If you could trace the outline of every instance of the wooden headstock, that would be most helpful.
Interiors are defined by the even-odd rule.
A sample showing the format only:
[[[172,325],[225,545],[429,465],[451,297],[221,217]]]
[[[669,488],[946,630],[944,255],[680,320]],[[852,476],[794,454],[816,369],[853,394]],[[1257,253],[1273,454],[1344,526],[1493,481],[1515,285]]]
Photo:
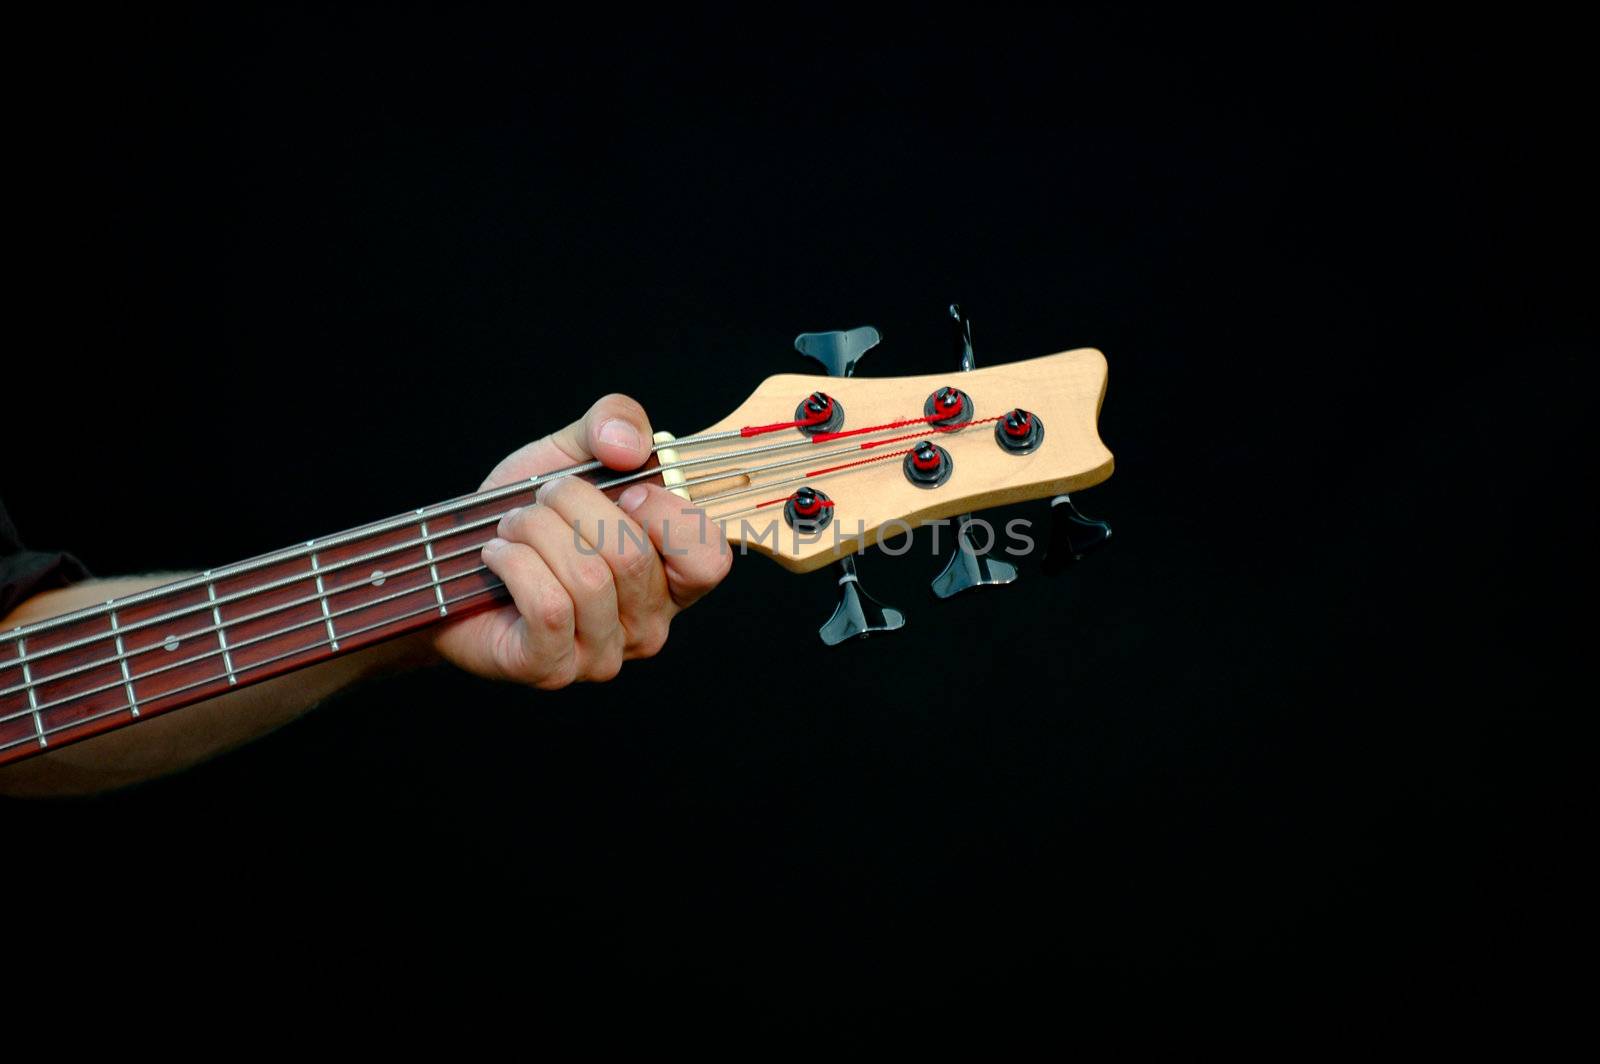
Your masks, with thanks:
[[[824,439],[773,453],[733,455],[776,440],[794,441],[800,430],[727,442],[728,462],[711,461],[693,470],[689,494],[723,530],[730,543],[766,554],[791,571],[807,572],[923,523],[976,510],[1081,490],[1105,480],[1112,473],[1114,458],[1098,436],[1097,419],[1107,382],[1107,361],[1097,349],[1086,348],[958,373],[892,378],[840,378],[785,373],[767,378],[742,405],[704,432],[711,433],[794,420],[798,406],[814,391],[822,390],[844,407],[843,431],[923,418],[927,397],[947,386],[961,389],[972,399],[973,422],[949,432],[922,422],[834,440]],[[822,490],[832,501],[831,521],[821,530],[806,535],[785,521],[783,501],[804,485]],[[911,483],[898,457],[924,439],[947,450],[952,467],[945,483],[931,488]],[[995,440],[996,421],[1018,406],[1037,416],[1044,425],[1044,437],[1030,454],[1011,454]],[[805,477],[821,468],[835,471]],[[756,468],[782,462],[780,468]]]

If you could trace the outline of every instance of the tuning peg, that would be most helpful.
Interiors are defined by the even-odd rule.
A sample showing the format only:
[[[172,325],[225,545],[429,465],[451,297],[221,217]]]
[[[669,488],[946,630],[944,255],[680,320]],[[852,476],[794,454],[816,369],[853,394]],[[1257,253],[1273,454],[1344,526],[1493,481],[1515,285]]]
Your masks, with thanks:
[[[959,519],[956,533],[957,547],[943,570],[932,582],[932,589],[937,598],[946,599],[971,588],[983,585],[998,585],[1010,583],[1017,578],[1018,570],[1011,563],[976,552],[969,538],[969,530],[972,520],[971,515],[965,515]]]
[[[881,342],[881,334],[871,325],[842,331],[803,333],[796,337],[794,345],[799,352],[820,362],[830,377],[852,377],[856,365],[867,352]]]
[[[855,557],[846,555],[837,565],[840,601],[833,615],[818,631],[825,645],[834,646],[852,638],[869,636],[874,633],[896,630],[904,626],[904,615],[898,610],[881,604],[861,589],[856,569]]]
[[[904,624],[904,615],[900,611],[877,602],[860,587],[855,558],[847,555],[835,566],[840,592],[840,602],[831,618],[818,632],[826,646],[833,646],[848,639],[901,628]],[[820,362],[830,377],[850,377],[862,357],[881,342],[881,334],[871,325],[848,330],[799,334],[794,343],[797,351]]]
[[[1016,567],[1008,562],[978,554],[970,540],[969,531],[973,519],[971,513],[958,517],[955,551],[943,570],[932,582],[931,587],[937,598],[946,599],[976,586],[1007,584],[1015,580],[1018,574]],[[953,325],[954,345],[961,372],[968,372],[975,368],[975,358],[971,337],[971,327],[959,304],[952,303],[947,310]]]
[[[1045,572],[1057,572],[1103,545],[1112,535],[1110,523],[1085,516],[1076,507],[1069,495],[1063,494],[1051,500],[1053,518],[1051,532],[1044,563]]]
[[[960,371],[968,372],[975,368],[975,357],[972,344],[970,322],[964,314],[959,304],[951,303],[948,308],[948,313],[953,323],[955,347]]]

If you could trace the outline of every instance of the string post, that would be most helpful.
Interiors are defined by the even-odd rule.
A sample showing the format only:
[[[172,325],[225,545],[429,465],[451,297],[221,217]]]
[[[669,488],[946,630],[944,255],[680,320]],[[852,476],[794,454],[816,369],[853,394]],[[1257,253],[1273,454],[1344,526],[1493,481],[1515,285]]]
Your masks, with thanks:
[[[842,404],[826,393],[819,390],[813,392],[797,406],[795,413],[795,427],[808,436],[815,437],[838,430],[844,424],[844,410]]]
[[[924,439],[908,451],[903,462],[903,470],[908,480],[916,486],[930,489],[939,487],[948,481],[953,471],[953,460],[947,450]]]
[[[960,389],[946,386],[929,395],[924,404],[924,416],[931,426],[942,429],[949,429],[964,425],[973,419],[974,405],[969,395]]]
[[[1015,408],[996,424],[995,438],[1002,450],[1014,455],[1025,455],[1037,450],[1042,443],[1044,435],[1044,424],[1038,416],[1021,408]]]
[[[827,527],[832,522],[834,502],[820,490],[807,486],[799,489],[788,498],[784,507],[784,517],[789,526],[801,534],[813,534]]]

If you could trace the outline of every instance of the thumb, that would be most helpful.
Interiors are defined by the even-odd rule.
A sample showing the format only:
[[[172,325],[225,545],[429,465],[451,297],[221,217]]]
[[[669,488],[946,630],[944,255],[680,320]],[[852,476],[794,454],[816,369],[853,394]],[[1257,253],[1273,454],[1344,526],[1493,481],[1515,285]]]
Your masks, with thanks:
[[[643,464],[651,453],[652,429],[643,407],[633,399],[623,394],[610,394],[597,401],[583,418],[553,435],[558,446],[576,456],[575,461],[597,458],[610,468],[621,470],[633,470]]]
[[[595,459],[614,469],[631,470],[643,464],[650,454],[653,433],[647,416],[639,403],[626,395],[612,394],[599,399],[582,418],[550,435],[526,445],[502,460],[483,483],[484,490]]]

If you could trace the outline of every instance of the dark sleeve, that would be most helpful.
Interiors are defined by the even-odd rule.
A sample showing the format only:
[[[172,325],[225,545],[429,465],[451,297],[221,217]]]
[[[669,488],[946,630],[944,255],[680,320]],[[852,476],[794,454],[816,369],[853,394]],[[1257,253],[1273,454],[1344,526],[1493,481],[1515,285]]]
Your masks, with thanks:
[[[65,586],[87,578],[89,574],[83,565],[69,553],[28,551],[24,549],[2,501],[0,501],[0,617],[6,616],[16,607],[36,593]]]

